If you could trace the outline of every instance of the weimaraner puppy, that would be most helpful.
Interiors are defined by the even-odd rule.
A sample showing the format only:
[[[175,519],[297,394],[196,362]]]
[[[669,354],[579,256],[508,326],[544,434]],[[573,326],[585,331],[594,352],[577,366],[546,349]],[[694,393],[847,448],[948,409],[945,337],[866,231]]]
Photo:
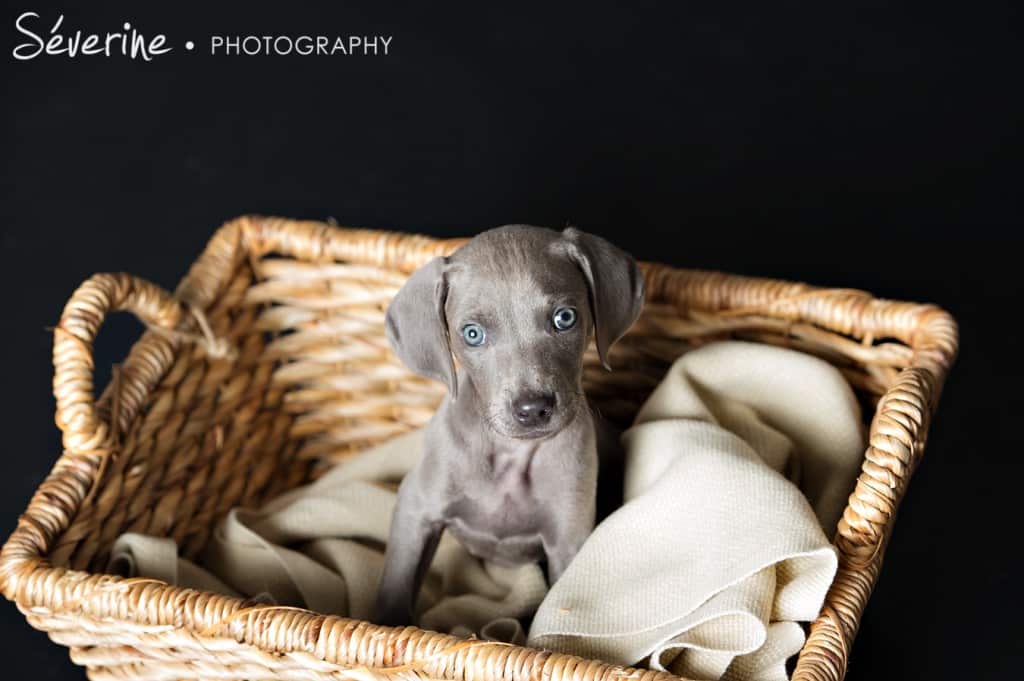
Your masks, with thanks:
[[[449,393],[425,428],[422,458],[400,485],[376,605],[376,621],[390,625],[410,624],[420,584],[444,530],[450,531],[472,555],[510,566],[547,559],[549,583],[556,582],[593,528],[598,460],[595,420],[582,389],[582,358],[592,334],[605,369],[609,350],[637,319],[643,304],[643,281],[633,257],[601,238],[570,227],[561,232],[527,225],[508,225],[481,233],[448,257],[437,257],[413,273],[386,311],[386,334],[398,357],[414,372],[446,383]]]

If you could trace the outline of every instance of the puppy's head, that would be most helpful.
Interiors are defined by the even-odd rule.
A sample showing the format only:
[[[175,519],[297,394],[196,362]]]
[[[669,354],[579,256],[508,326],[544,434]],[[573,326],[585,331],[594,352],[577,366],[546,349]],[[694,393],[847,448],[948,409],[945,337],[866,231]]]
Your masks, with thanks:
[[[544,437],[563,429],[585,404],[581,381],[583,354],[592,333],[605,368],[610,347],[625,333],[639,315],[643,301],[643,280],[632,257],[603,239],[572,228],[560,232],[517,224],[484,231],[448,257],[437,257],[415,272],[396,296],[387,312],[387,337],[401,360],[415,372],[445,382],[453,399],[459,398],[454,355],[473,390],[465,399],[473,399],[487,426],[502,436],[524,439]]]

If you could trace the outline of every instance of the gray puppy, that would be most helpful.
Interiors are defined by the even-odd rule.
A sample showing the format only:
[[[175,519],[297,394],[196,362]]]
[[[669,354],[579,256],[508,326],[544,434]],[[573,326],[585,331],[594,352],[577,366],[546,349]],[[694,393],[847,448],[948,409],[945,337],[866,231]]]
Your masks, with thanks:
[[[604,368],[610,348],[638,318],[643,302],[643,281],[633,258],[605,240],[569,227],[562,232],[524,225],[509,225],[481,233],[448,257],[437,257],[416,271],[393,299],[386,316],[387,336],[397,355],[412,371],[446,383],[449,393],[425,428],[423,457],[400,485],[376,605],[376,621],[394,626],[412,622],[414,602],[443,530],[448,529],[468,551],[479,558],[512,565],[547,559],[549,583],[555,583],[593,528],[598,460],[595,421],[582,390],[582,358],[592,333]]]

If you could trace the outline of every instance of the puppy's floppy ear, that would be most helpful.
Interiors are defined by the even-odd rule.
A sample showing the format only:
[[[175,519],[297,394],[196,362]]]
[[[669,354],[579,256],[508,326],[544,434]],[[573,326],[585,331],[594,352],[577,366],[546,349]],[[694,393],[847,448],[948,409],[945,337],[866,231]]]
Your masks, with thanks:
[[[443,382],[454,399],[457,392],[457,383],[454,363],[451,351],[445,307],[448,291],[446,275],[448,259],[440,255],[415,271],[395,296],[386,312],[386,335],[396,354],[407,367],[418,374]]]
[[[640,314],[644,299],[644,283],[634,258],[603,238],[569,227],[564,230],[559,242],[565,254],[579,266],[587,283],[592,317],[594,321],[596,345],[601,363],[607,369],[611,370],[607,357],[611,346],[624,335]]]

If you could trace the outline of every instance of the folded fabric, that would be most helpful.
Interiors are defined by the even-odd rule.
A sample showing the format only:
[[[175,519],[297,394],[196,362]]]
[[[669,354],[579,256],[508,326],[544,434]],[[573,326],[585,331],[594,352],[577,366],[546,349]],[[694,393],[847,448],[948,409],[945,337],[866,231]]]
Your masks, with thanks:
[[[528,644],[625,664],[643,663],[694,678],[750,680],[786,678],[785,660],[802,647],[805,633],[797,623],[815,618],[836,568],[836,557],[823,529],[831,536],[858,469],[864,445],[858,405],[842,376],[827,363],[798,352],[756,344],[725,341],[694,350],[677,361],[642,408],[633,427],[625,433],[625,505],[601,523],[549,594],[539,565],[504,567],[473,558],[448,534],[443,535],[417,603],[417,625],[429,629],[524,644],[520,621],[535,613]],[[233,509],[218,526],[196,563],[178,557],[174,540],[131,534],[121,535],[113,547],[110,569],[120,574],[153,577],[170,583],[363,619],[370,618],[398,483],[421,453],[421,430],[388,441],[340,464],[313,483],[287,493],[258,510]]]
[[[337,466],[311,484],[286,493],[257,510],[234,508],[218,526],[196,563],[178,557],[174,540],[129,533],[120,536],[114,544],[109,569],[121,575],[154,577],[177,585],[251,597],[270,603],[299,606],[323,613],[370,619],[395,500],[395,486],[416,461],[421,451],[422,431],[414,431],[391,440]],[[504,567],[473,558],[451,535],[442,538],[417,602],[417,624],[423,628],[521,643],[524,638],[519,620],[532,614],[548,589],[539,564]]]
[[[787,679],[785,661],[804,644],[804,631],[797,623],[816,618],[838,564],[830,539],[856,476],[865,445],[857,400],[836,368],[805,354],[759,344],[722,341],[680,357],[641,409],[632,428],[622,436],[626,448],[624,505],[600,524],[542,603],[532,623],[528,644],[625,664],[647,661],[648,666],[696,679]]]

